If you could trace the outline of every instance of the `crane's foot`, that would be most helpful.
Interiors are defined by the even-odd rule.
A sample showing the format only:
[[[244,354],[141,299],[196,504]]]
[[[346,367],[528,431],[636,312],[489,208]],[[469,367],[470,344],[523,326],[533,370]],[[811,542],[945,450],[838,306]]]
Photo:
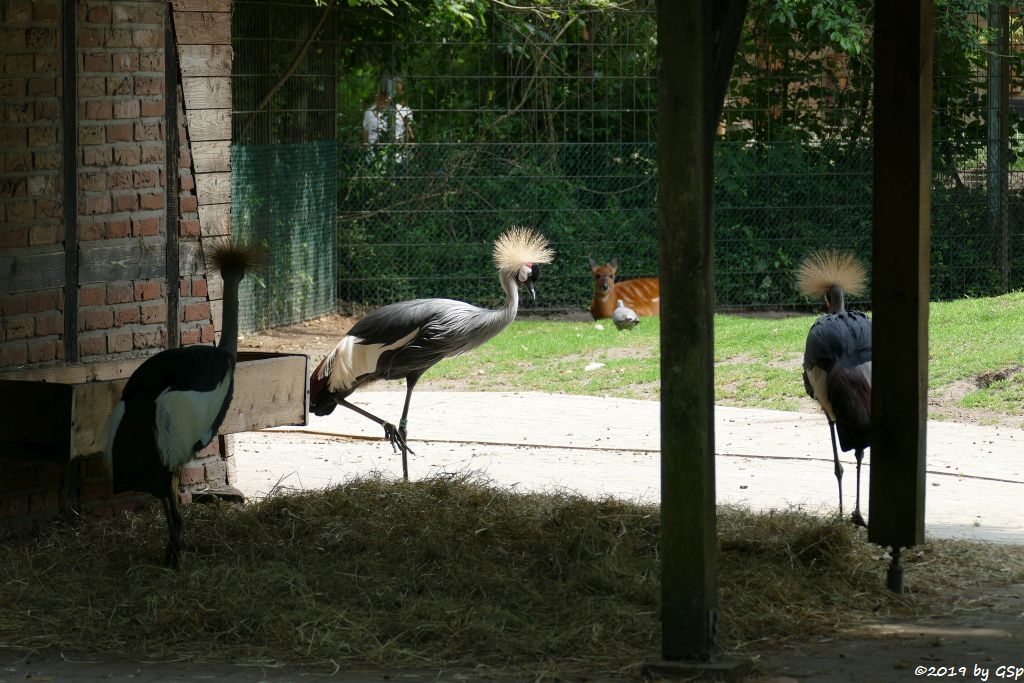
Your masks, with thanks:
[[[385,439],[393,446],[393,452],[398,453],[404,450],[411,454],[416,455],[414,451],[410,448],[399,430],[395,425],[385,422],[383,426],[385,431]]]
[[[854,525],[862,527],[866,529],[868,526],[861,513],[859,509],[855,509],[851,516],[850,520]]]

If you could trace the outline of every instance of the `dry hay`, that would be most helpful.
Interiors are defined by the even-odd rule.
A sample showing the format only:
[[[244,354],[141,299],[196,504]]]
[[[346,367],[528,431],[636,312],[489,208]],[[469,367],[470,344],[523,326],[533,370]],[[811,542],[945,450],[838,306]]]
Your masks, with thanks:
[[[384,667],[475,666],[542,677],[583,672],[631,670],[659,649],[658,509],[611,499],[595,501],[570,493],[515,493],[468,474],[407,483],[365,477],[325,491],[281,494],[247,506],[193,505],[185,508],[185,552],[180,574],[158,566],[167,530],[159,508],[46,530],[0,543],[0,646],[114,654],[146,659],[259,663],[295,662]],[[1020,579],[1024,574],[1024,551],[982,544],[940,542],[906,552],[908,581],[929,591],[905,598],[892,597],[882,587],[886,558],[848,523],[817,518],[795,510],[759,515],[736,509],[720,510],[720,642],[727,649],[752,651],[837,633],[890,609],[902,614],[946,611],[957,585]]]

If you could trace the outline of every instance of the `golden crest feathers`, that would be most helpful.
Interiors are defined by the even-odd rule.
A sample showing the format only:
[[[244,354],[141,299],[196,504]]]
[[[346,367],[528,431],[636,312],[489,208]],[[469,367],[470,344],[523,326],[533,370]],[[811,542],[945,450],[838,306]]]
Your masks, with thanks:
[[[526,264],[541,263],[548,264],[554,257],[554,252],[548,245],[547,239],[539,233],[529,228],[520,226],[513,226],[502,234],[495,242],[493,255],[495,264],[498,269],[503,271],[516,270]]]
[[[207,262],[212,270],[218,270],[222,272],[246,272],[258,267],[264,263],[266,255],[264,250],[261,246],[241,241],[233,241],[225,239],[215,243],[209,247],[206,253]]]
[[[797,271],[797,284],[800,291],[807,296],[822,297],[832,286],[837,286],[846,293],[855,296],[860,295],[864,290],[866,275],[864,268],[852,253],[833,250],[822,250],[810,253],[801,263]]]

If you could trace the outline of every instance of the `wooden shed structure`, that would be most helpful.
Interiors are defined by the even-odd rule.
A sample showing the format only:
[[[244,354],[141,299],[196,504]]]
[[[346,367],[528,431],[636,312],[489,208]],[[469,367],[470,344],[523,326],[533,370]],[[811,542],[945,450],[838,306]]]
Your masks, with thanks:
[[[25,527],[72,509],[79,511],[113,506],[102,462],[103,426],[124,382],[145,357],[167,347],[217,341],[221,319],[222,280],[206,269],[202,245],[231,234],[231,0],[145,0],[129,3],[70,0],[12,0],[3,4],[0,46],[0,330],[0,529]],[[306,356],[274,357],[240,357],[235,403],[221,433],[305,421]],[[221,437],[181,471],[183,501],[196,489],[229,487],[233,470],[230,445]]]

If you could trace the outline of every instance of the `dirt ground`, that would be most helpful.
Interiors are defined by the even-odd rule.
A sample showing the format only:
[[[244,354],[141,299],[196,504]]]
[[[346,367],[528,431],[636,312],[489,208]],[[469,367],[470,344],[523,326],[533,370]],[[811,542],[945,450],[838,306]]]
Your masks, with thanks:
[[[333,314],[310,320],[246,335],[239,340],[239,350],[278,352],[299,352],[308,354],[314,366],[331,351],[344,334],[360,319],[359,315]],[[992,378],[981,377],[961,380],[930,393],[928,410],[929,418],[977,424],[1002,424],[1007,426],[1024,428],[1024,416],[1016,416],[980,409],[968,409],[958,404],[963,397]],[[417,385],[420,390],[439,390],[458,391],[473,390],[468,381],[432,379],[429,371]],[[554,317],[558,319],[587,322],[591,319],[585,312]],[[809,399],[800,403],[800,409],[807,412],[819,412],[817,404]],[[640,392],[639,398],[656,399],[657,387],[652,386]],[[788,365],[792,365],[795,377],[799,377],[800,359],[783,361]],[[735,358],[728,362],[737,362]]]

